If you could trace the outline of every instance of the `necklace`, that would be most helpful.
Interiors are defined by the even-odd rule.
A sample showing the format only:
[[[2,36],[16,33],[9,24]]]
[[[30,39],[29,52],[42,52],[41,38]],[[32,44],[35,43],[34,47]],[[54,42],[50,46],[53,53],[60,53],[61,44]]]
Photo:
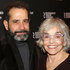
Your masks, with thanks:
[[[51,69],[54,67],[50,66],[48,67]]]
[[[52,69],[53,69],[53,67],[48,65],[49,68]]]
[[[47,65],[50,70],[54,70],[54,68],[55,68],[60,64],[61,60],[60,58],[59,60],[57,60],[54,64],[50,65],[47,59]]]
[[[48,64],[49,69],[52,70],[54,65],[52,66]]]
[[[49,64],[49,59],[47,57],[47,61],[46,65],[47,63],[47,67],[49,70],[53,70],[61,63],[70,55],[65,53],[64,55],[66,56],[63,56],[57,60],[57,58],[55,62],[51,64],[50,62]]]

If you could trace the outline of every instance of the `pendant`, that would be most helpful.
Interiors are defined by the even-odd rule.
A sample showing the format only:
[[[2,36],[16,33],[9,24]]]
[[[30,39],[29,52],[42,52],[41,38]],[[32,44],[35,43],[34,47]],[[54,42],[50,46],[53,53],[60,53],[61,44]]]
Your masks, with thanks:
[[[52,69],[52,66],[49,66],[50,69]]]

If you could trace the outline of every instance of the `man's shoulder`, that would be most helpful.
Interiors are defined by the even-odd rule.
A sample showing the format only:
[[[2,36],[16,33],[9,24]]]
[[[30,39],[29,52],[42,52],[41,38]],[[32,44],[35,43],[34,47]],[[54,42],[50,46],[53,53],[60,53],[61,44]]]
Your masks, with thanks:
[[[6,57],[2,59],[0,63],[0,70],[18,70],[17,67],[17,66],[14,61],[13,62],[11,57],[11,59],[8,57]]]

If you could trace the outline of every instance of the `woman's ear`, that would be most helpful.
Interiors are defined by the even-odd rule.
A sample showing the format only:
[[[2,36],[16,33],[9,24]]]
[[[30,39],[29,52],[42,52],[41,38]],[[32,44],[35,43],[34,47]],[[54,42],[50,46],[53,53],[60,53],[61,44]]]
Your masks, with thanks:
[[[8,23],[5,19],[3,22],[3,23],[6,30],[8,30]]]
[[[63,45],[64,46],[66,46],[67,42],[65,41]]]

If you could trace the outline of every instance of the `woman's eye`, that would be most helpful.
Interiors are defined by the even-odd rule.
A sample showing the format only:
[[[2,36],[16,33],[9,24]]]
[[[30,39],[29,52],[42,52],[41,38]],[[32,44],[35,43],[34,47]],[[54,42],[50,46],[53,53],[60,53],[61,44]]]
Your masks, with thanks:
[[[60,38],[61,36],[60,35],[56,35],[56,38]]]
[[[49,38],[49,36],[47,35],[45,36],[43,37],[45,38]]]

